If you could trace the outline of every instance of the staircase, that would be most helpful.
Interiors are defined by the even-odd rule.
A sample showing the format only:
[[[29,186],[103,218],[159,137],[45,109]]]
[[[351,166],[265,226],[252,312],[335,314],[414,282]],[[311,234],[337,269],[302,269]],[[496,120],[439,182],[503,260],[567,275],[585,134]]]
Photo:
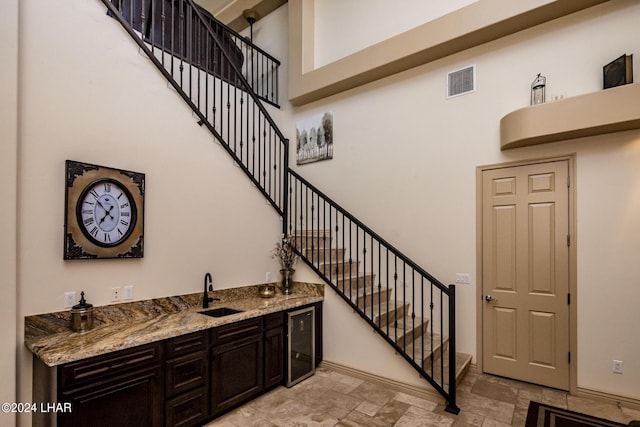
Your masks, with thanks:
[[[192,110],[198,125],[206,127],[283,219],[283,233],[291,236],[302,259],[447,401],[446,411],[457,414],[456,383],[469,367],[470,356],[455,353],[455,286],[443,284],[289,167],[289,141],[283,136],[262,102],[277,106],[277,70],[279,62],[240,35],[225,27],[190,0],[100,0],[107,8],[107,14],[117,20]]]
[[[435,307],[430,295],[426,304],[414,295],[410,297],[402,282],[397,279],[399,269],[393,269],[398,287],[383,286],[383,281],[377,279],[375,269],[364,269],[365,258],[354,259],[354,251],[337,242],[344,243],[338,226],[337,232],[327,229],[301,229],[295,231],[290,235],[299,254],[325,281],[387,340],[391,342],[398,352],[423,369],[437,385],[447,390],[449,386],[449,338],[439,326],[434,326],[434,322],[430,322],[430,315],[434,315]],[[471,355],[455,352],[455,383],[459,382],[468,371],[471,361]],[[361,253],[366,254],[366,248],[373,245],[364,245]],[[422,302],[421,306],[414,305]]]

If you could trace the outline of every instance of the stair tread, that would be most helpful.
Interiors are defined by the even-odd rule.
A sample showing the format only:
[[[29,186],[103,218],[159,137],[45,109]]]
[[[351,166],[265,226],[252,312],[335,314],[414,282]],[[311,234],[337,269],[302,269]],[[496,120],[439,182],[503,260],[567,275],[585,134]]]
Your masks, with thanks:
[[[375,273],[365,273],[357,272],[357,274],[353,275],[345,274],[345,280],[351,279],[355,279],[361,277],[375,277]],[[342,279],[341,276],[340,279]]]
[[[410,304],[408,303],[402,304],[398,301],[388,300],[388,304],[385,302],[381,304],[376,304],[372,305],[374,314],[383,314],[387,313],[392,312],[396,309],[408,308]],[[369,308],[368,311],[371,312],[371,308]]]
[[[358,287],[358,288],[354,290],[358,297],[363,297],[365,294],[365,290],[367,296],[371,296],[372,294],[371,289],[372,291],[371,286],[366,286],[368,287]],[[377,286],[373,286],[373,294],[375,294],[387,292],[391,292],[392,288],[388,288],[383,287],[379,290]]]
[[[392,321],[389,325],[388,336],[399,345],[402,346],[417,339],[425,334],[429,323],[429,319],[426,319],[417,317],[414,319],[406,318],[406,317],[398,321],[397,328],[392,325]],[[387,326],[382,327],[384,331],[387,332]]]
[[[468,371],[472,360],[472,356],[464,353],[456,352],[456,383],[458,386]],[[448,348],[444,353],[444,376],[445,378],[444,383],[446,389],[449,383],[448,378],[448,365],[449,367],[448,358]],[[442,384],[441,376],[441,372],[439,368],[439,358],[437,358],[433,365],[436,366],[436,361],[438,366],[432,376],[435,381]],[[430,374],[430,365],[426,370]]]
[[[422,348],[422,339],[424,336],[424,349],[427,356],[431,354],[431,340],[433,343],[433,350],[439,349],[442,345],[446,345],[448,341],[448,336],[442,336],[436,333],[432,334],[430,332],[426,332],[421,336],[417,337],[413,342],[407,344],[405,349],[410,355],[413,349],[413,348],[420,349]]]

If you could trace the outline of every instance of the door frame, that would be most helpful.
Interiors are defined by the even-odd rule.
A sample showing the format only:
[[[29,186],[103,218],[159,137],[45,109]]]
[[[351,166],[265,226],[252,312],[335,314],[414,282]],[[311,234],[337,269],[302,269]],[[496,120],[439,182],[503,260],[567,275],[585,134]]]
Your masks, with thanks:
[[[569,225],[568,226],[570,238],[569,253],[569,290],[570,294],[569,317],[569,346],[571,357],[569,369],[569,391],[572,395],[577,393],[577,366],[578,362],[577,343],[577,241],[576,218],[576,153],[568,154],[569,155],[528,159],[487,165],[477,166],[476,171],[476,296],[476,349],[477,359],[476,364],[478,373],[483,373],[483,310],[485,306],[482,299],[483,291],[483,259],[482,210],[483,203],[482,182],[483,172],[489,170],[531,165],[559,161],[568,161],[568,174],[570,182],[568,194]]]

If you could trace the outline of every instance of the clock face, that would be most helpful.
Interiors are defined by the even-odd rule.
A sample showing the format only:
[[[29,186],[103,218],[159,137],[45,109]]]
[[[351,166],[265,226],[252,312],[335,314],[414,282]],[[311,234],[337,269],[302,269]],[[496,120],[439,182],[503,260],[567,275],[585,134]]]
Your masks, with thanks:
[[[84,235],[91,241],[100,246],[107,247],[115,246],[126,240],[131,233],[136,220],[136,210],[131,196],[126,188],[114,180],[107,179],[97,181],[90,185],[82,192],[77,205],[77,213],[78,223]]]

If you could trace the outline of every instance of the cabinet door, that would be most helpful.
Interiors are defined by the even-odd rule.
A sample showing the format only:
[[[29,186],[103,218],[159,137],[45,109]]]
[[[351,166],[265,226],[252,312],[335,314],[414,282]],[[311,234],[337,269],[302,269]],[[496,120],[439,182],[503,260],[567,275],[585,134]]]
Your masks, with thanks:
[[[282,383],[284,378],[284,332],[283,327],[281,324],[279,327],[266,330],[265,333],[265,389],[268,389]]]
[[[226,344],[216,345],[212,348],[211,397],[211,412],[215,415],[246,401],[263,391],[263,342],[262,333],[260,333],[230,342]]]
[[[164,422],[162,370],[159,366],[155,369],[133,372],[104,381],[99,381],[76,389],[65,391],[60,395],[60,402],[70,402],[72,406],[72,413],[59,413],[58,426],[90,426],[94,427],[133,426],[162,426]]]

